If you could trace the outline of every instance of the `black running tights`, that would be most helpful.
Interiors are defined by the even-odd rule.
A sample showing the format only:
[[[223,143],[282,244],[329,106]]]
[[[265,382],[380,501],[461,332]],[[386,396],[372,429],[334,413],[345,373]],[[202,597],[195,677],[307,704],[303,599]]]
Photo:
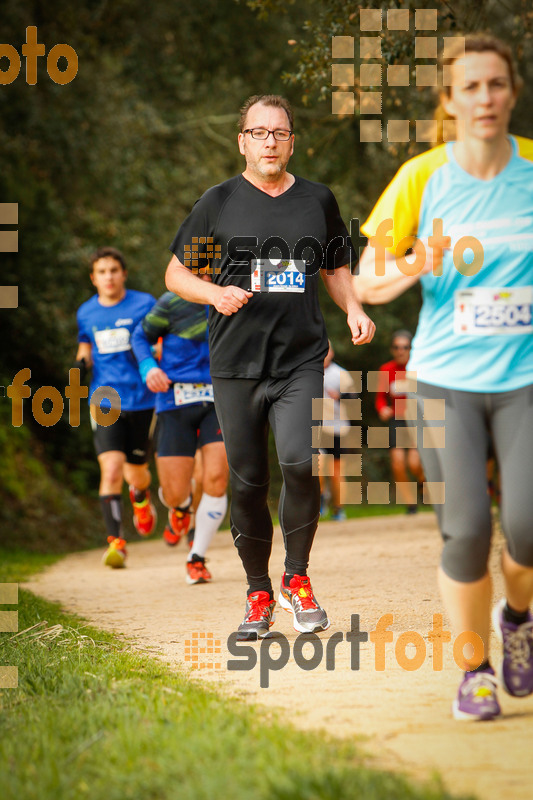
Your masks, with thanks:
[[[323,375],[320,370],[307,368],[297,370],[286,378],[238,379],[213,378],[215,404],[228,457],[232,495],[231,504],[231,531],[248,579],[249,591],[272,590],[268,570],[268,566],[272,545],[273,527],[267,503],[269,483],[268,436],[270,426],[273,431],[283,482],[279,503],[279,518],[286,550],[285,571],[291,574],[306,574],[310,552],[319,519],[320,493],[319,478],[312,475],[312,398],[323,397]]]

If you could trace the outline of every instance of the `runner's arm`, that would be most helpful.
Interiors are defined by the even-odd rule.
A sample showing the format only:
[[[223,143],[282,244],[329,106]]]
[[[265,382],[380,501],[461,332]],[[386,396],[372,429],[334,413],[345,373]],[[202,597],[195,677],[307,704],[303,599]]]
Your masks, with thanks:
[[[205,280],[194,274],[180,262],[174,254],[168,265],[165,278],[167,288],[190,302],[213,305],[218,312],[228,317],[238,311],[253,296],[253,292],[248,292],[235,285],[221,286]]]
[[[90,342],[78,342],[78,349],[76,355],[76,362],[81,362],[83,359],[85,362],[85,366],[87,370],[91,368],[92,364],[92,346]]]
[[[152,392],[166,392],[172,383],[165,372],[158,365],[153,355],[151,343],[156,341],[168,328],[168,316],[165,310],[158,302],[145,317],[139,321],[133,332],[131,339],[132,350],[137,360],[140,374],[143,381]]]
[[[396,262],[396,257],[387,250],[384,250],[384,265],[381,263],[380,270],[376,268],[375,248],[368,246],[363,250],[359,264],[359,270],[357,275],[353,276],[357,294],[362,302],[372,304],[382,304],[387,303],[395,299],[417,283],[422,273],[432,268],[428,258],[425,266],[421,272],[413,276],[406,276],[399,269]],[[375,274],[379,271],[383,271],[383,265],[385,275]]]
[[[352,333],[352,342],[357,345],[371,342],[375,332],[375,325],[363,310],[359,302],[349,267],[345,265],[336,269],[333,273],[321,270],[323,280],[327,290],[334,301],[347,315],[347,322]]]

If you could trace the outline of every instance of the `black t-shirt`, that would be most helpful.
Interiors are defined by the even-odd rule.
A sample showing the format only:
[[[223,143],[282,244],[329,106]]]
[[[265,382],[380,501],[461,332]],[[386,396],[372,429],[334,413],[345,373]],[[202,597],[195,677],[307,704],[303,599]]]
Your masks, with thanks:
[[[183,265],[192,269],[210,264],[212,281],[223,286],[233,284],[250,291],[255,259],[294,259],[298,268],[290,278],[299,285],[299,291],[257,291],[240,310],[231,316],[224,316],[211,306],[209,317],[209,339],[212,376],[230,378],[286,377],[296,368],[304,365],[321,369],[328,349],[326,330],[318,299],[319,269],[333,269],[350,263],[352,256],[351,242],[334,196],[326,186],[297,177],[290,189],[276,197],[269,196],[240,175],[209,189],[197,202],[179,230],[170,248]]]

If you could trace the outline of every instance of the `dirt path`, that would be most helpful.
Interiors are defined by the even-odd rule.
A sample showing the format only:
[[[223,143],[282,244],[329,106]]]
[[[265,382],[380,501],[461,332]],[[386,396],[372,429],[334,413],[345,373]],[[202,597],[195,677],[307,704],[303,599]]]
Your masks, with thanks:
[[[449,789],[491,799],[529,800],[533,795],[533,773],[530,760],[533,725],[533,696],[519,701],[500,692],[504,718],[492,723],[457,723],[451,718],[450,707],[460,674],[452,658],[452,644],[444,644],[444,669],[439,672],[432,669],[431,646],[427,639],[434,613],[443,613],[436,589],[435,572],[440,548],[434,515],[421,514],[415,518],[394,516],[320,525],[313,551],[310,573],[316,595],[327,609],[333,626],[321,636],[325,654],[317,668],[304,672],[294,658],[293,645],[297,637],[288,614],[278,607],[274,630],[285,636],[291,646],[287,664],[279,671],[267,671],[267,656],[275,660],[283,653],[274,639],[250,646],[259,659],[253,670],[229,670],[226,663],[235,657],[227,650],[227,638],[241,620],[244,607],[244,578],[228,532],[218,534],[211,549],[209,566],[214,576],[213,584],[189,587],[184,580],[185,545],[172,550],[159,541],[130,544],[127,570],[111,571],[102,567],[98,551],[74,554],[32,579],[27,588],[88,619],[94,626],[123,633],[143,647],[151,647],[171,664],[186,667],[198,662],[192,676],[222,687],[231,693],[264,705],[288,709],[292,723],[305,729],[322,728],[336,736],[361,738],[364,748],[376,758],[374,763],[425,779],[438,770]],[[346,640],[352,614],[359,614],[361,631],[372,631],[382,614],[393,614],[394,643],[385,644],[386,658],[384,671],[375,671],[376,646],[371,641],[361,645],[360,670],[351,670],[351,646]],[[413,672],[399,667],[395,654],[396,638],[409,629],[423,635],[428,650],[422,666]],[[334,670],[326,670],[326,640],[335,632],[345,632],[336,648]],[[281,536],[277,531],[271,564],[274,577],[281,571],[283,555]],[[211,637],[221,643],[220,655],[199,652],[195,663],[191,659]],[[416,656],[416,646],[399,647],[399,658]],[[260,688],[260,662],[263,666],[263,681],[269,678],[269,688]],[[308,643],[302,655],[310,659],[314,653]],[[492,557],[496,564],[501,544],[497,541]],[[501,596],[501,584],[496,583],[496,597]],[[493,660],[499,662],[499,647]]]

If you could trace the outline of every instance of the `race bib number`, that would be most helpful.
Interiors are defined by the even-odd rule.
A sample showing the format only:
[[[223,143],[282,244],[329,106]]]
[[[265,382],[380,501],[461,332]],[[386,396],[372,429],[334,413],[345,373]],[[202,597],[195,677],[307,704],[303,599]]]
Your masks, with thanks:
[[[95,331],[95,341],[99,354],[108,354],[131,350],[130,337],[130,331],[124,327]]]
[[[174,383],[174,401],[176,406],[181,406],[194,403],[203,402],[214,402],[212,384],[200,383]]]
[[[252,259],[252,265],[251,292],[297,292],[301,293],[305,291],[305,262],[301,260],[282,260],[276,263],[268,259]]]
[[[454,332],[458,334],[479,335],[486,335],[503,334],[512,335],[533,333],[533,286],[510,288],[496,288],[480,287],[468,290],[457,291],[454,295]]]

